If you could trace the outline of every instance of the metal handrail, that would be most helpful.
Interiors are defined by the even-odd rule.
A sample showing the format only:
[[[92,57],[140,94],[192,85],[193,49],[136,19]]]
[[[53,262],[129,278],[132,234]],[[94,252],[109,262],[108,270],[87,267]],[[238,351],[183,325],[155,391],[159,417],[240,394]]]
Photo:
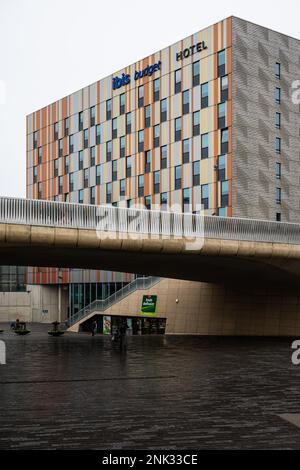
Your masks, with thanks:
[[[241,218],[208,216],[203,216],[198,214],[116,207],[105,205],[100,206],[50,201],[0,197],[0,223],[7,223],[70,228],[89,229],[98,231],[100,235],[106,231],[107,235],[124,234],[144,234],[148,236],[171,238],[214,238],[221,239],[300,244],[300,224]]]
[[[137,290],[148,289],[157,283],[162,279],[158,277],[149,276],[151,277],[145,277],[137,278],[105,299],[101,300],[95,300],[91,303],[68,318],[68,324],[70,327],[86,316],[96,311],[104,311],[116,302],[121,300],[133,292]]]

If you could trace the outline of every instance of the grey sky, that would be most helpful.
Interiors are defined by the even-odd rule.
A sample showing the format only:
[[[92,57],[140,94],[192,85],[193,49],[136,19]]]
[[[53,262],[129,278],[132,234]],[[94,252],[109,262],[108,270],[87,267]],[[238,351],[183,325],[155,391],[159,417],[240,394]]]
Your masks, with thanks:
[[[0,195],[25,196],[26,145],[25,136],[25,116],[35,110],[40,108],[129,64],[232,14],[271,28],[295,37],[300,37],[299,24],[299,1],[293,0],[253,0],[249,2],[238,0],[148,0],[114,0],[110,1],[88,0],[0,0],[0,38],[1,42],[0,87]]]

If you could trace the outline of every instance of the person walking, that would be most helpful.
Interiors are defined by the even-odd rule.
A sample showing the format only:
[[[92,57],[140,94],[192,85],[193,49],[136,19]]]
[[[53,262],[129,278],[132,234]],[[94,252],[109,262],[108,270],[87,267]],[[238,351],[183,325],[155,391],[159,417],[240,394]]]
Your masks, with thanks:
[[[121,352],[125,352],[127,349],[127,328],[128,330],[127,322],[125,319],[124,322],[123,320],[119,329],[120,335],[120,350]]]
[[[93,320],[92,327],[92,336],[95,336],[97,332],[97,328],[98,328],[96,320],[94,322]]]

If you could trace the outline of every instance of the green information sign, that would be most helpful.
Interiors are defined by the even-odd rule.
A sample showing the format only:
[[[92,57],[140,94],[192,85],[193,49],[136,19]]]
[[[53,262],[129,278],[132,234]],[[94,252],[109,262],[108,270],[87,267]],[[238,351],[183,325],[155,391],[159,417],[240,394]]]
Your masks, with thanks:
[[[156,309],[157,299],[157,295],[143,295],[143,297],[141,311],[140,313],[143,315],[154,316],[156,315]]]

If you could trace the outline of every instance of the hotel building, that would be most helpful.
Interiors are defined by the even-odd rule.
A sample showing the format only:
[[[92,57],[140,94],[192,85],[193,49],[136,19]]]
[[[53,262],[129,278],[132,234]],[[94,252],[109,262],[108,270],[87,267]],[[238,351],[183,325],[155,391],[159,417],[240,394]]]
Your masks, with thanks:
[[[185,211],[197,212],[202,208],[204,214],[229,217],[244,217],[283,221],[300,222],[299,189],[300,174],[299,105],[294,105],[291,95],[291,84],[300,77],[300,44],[298,40],[235,17],[229,17],[108,76],[27,116],[27,197],[90,204],[110,204],[128,207],[143,205],[150,209],[154,207],[167,208],[175,205]],[[61,270],[50,268],[29,268],[28,284],[63,284],[69,287],[69,314],[73,313],[97,298],[103,298],[132,280],[135,275],[102,271],[99,265],[99,271]]]

